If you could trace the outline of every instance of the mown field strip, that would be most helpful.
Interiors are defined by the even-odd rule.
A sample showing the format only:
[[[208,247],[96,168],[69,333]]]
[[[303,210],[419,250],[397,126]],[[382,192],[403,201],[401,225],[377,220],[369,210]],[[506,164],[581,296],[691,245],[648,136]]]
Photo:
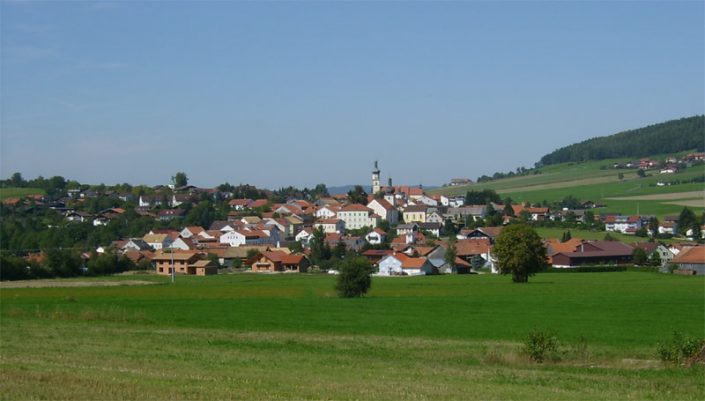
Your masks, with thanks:
[[[700,190],[700,191],[679,192],[659,194],[644,195],[623,197],[616,197],[604,198],[610,200],[637,201],[647,201],[652,200],[656,201],[661,200],[669,200],[692,199],[705,199],[705,191]]]

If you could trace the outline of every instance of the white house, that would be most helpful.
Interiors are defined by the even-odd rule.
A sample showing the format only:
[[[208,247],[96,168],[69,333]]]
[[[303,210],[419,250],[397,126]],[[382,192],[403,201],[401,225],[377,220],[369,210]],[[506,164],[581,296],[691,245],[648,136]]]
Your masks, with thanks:
[[[235,247],[245,245],[259,245],[276,243],[279,239],[277,235],[278,229],[274,228],[269,232],[266,230],[248,230],[230,231],[223,233],[220,237],[219,242],[223,244],[227,244],[232,247]]]
[[[420,257],[410,257],[402,253],[394,253],[396,254],[386,256],[378,262],[378,271],[377,275],[383,276],[400,275],[422,275],[431,274],[433,271],[433,266],[426,258]]]
[[[201,227],[199,226],[187,226],[180,232],[180,236],[183,238],[190,238],[199,234],[205,230]]]
[[[440,200],[441,204],[444,206],[449,207],[453,207],[455,208],[463,206],[465,203],[465,197],[459,196],[452,197],[448,197],[444,195],[441,195]]]
[[[151,247],[156,250],[165,249],[169,248],[169,247],[173,241],[169,235],[165,234],[147,234],[141,239],[145,242]]]
[[[178,237],[173,241],[169,247],[171,249],[187,250],[191,250],[193,247],[193,245],[191,241],[187,239],[186,240],[180,237]]]
[[[443,224],[445,221],[443,215],[436,210],[433,211],[428,213],[427,212],[426,221],[428,223],[438,223]]]
[[[384,199],[374,199],[366,205],[367,207],[373,211],[377,215],[381,216],[382,220],[386,220],[392,225],[398,224],[398,211],[394,207],[394,206]]]
[[[312,230],[308,229],[303,229],[296,235],[295,240],[299,242],[304,246],[308,246],[309,242],[313,237],[313,235]]]
[[[424,194],[416,197],[414,197],[414,200],[417,205],[422,204],[424,204],[428,206],[434,207],[438,206],[438,201]]]
[[[387,236],[385,232],[379,228],[376,228],[370,232],[365,236],[365,240],[369,243],[373,245],[377,245],[383,243],[386,239]]]
[[[338,207],[331,206],[329,205],[325,205],[318,209],[314,214],[317,219],[328,219],[335,218],[337,214]]]
[[[345,229],[357,229],[365,227],[376,227],[379,223],[381,219],[381,216],[374,214],[372,209],[360,204],[351,204],[340,209],[337,214],[338,219],[345,221]]]
[[[345,222],[340,219],[333,218],[327,219],[320,220],[314,223],[314,228],[318,228],[322,229],[324,233],[343,233],[346,227]]]

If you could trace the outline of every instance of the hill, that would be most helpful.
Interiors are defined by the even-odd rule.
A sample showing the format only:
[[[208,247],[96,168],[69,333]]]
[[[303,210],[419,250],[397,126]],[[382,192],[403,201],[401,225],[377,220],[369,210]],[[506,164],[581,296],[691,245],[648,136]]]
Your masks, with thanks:
[[[579,162],[591,160],[601,160],[613,158],[635,158],[664,153],[674,153],[692,149],[703,151],[705,146],[705,116],[699,115],[665,122],[608,136],[594,138],[558,149],[542,157],[537,165],[542,166],[570,162]]]
[[[568,195],[583,201],[589,200],[608,206],[600,209],[598,213],[610,213],[639,214],[662,216],[679,214],[684,206],[688,206],[699,214],[705,211],[705,205],[702,182],[697,182],[705,173],[705,166],[701,165],[685,169],[673,174],[660,174],[658,169],[647,170],[645,178],[639,177],[636,169],[612,169],[613,163],[622,163],[630,159],[610,159],[599,161],[562,163],[543,167],[535,174],[502,179],[465,186],[447,187],[428,192],[437,194],[454,195],[464,195],[467,191],[474,190],[493,189],[503,197],[511,197],[514,202],[559,202]],[[666,156],[652,155],[657,160]],[[661,186],[657,185],[658,182],[672,184]]]

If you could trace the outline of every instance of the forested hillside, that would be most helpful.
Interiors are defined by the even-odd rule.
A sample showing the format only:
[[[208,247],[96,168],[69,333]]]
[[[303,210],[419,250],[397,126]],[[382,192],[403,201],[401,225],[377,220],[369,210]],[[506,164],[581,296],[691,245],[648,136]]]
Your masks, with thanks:
[[[542,165],[593,160],[600,160],[613,158],[640,157],[668,153],[672,153],[694,149],[702,151],[705,146],[705,116],[700,115],[661,123],[604,137],[597,137],[558,149],[542,157],[538,164]]]

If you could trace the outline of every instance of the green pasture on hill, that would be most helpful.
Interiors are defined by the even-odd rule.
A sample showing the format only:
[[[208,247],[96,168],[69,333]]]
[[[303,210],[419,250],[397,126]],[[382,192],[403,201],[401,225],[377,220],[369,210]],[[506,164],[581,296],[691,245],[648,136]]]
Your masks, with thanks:
[[[8,198],[18,197],[21,198],[28,195],[40,194],[44,195],[46,193],[43,189],[37,188],[28,188],[11,187],[7,188],[0,188],[0,202]]]
[[[611,168],[612,163],[625,160],[619,159],[554,165],[541,168],[541,174],[508,178],[465,186],[440,188],[430,192],[434,193],[456,195],[463,195],[469,190],[481,190],[487,188],[497,191],[502,197],[509,196],[516,202],[538,203],[543,201],[558,202],[570,195],[582,200],[591,200],[598,203],[606,204],[607,208],[597,209],[598,213],[648,214],[662,217],[666,215],[676,215],[685,207],[674,203],[686,201],[696,202],[688,206],[699,214],[705,211],[705,196],[700,197],[700,203],[690,195],[678,195],[695,191],[703,191],[704,183],[684,183],[667,186],[655,186],[658,181],[686,181],[705,174],[705,166],[696,166],[675,174],[660,174],[658,170],[649,170],[647,177],[639,178],[635,170],[617,170]],[[640,196],[655,194],[674,194],[672,199],[656,200],[640,200]],[[617,200],[611,199],[617,197],[632,197],[632,199]],[[625,174],[622,180],[617,177],[619,173]],[[601,170],[602,166],[609,167]]]
[[[362,299],[339,299],[333,291],[335,277],[326,275],[264,275],[244,274],[178,278],[173,286],[167,278],[147,275],[109,278],[153,281],[157,285],[67,288],[3,288],[0,292],[2,325],[0,351],[2,399],[375,399],[698,399],[702,396],[703,368],[686,369],[664,366],[656,356],[657,343],[668,339],[674,330],[692,336],[704,337],[703,278],[636,272],[609,273],[538,274],[526,285],[513,284],[507,276],[482,275],[374,278],[371,292]],[[560,360],[540,365],[531,362],[519,351],[522,340],[533,329],[552,330],[561,342]]]

